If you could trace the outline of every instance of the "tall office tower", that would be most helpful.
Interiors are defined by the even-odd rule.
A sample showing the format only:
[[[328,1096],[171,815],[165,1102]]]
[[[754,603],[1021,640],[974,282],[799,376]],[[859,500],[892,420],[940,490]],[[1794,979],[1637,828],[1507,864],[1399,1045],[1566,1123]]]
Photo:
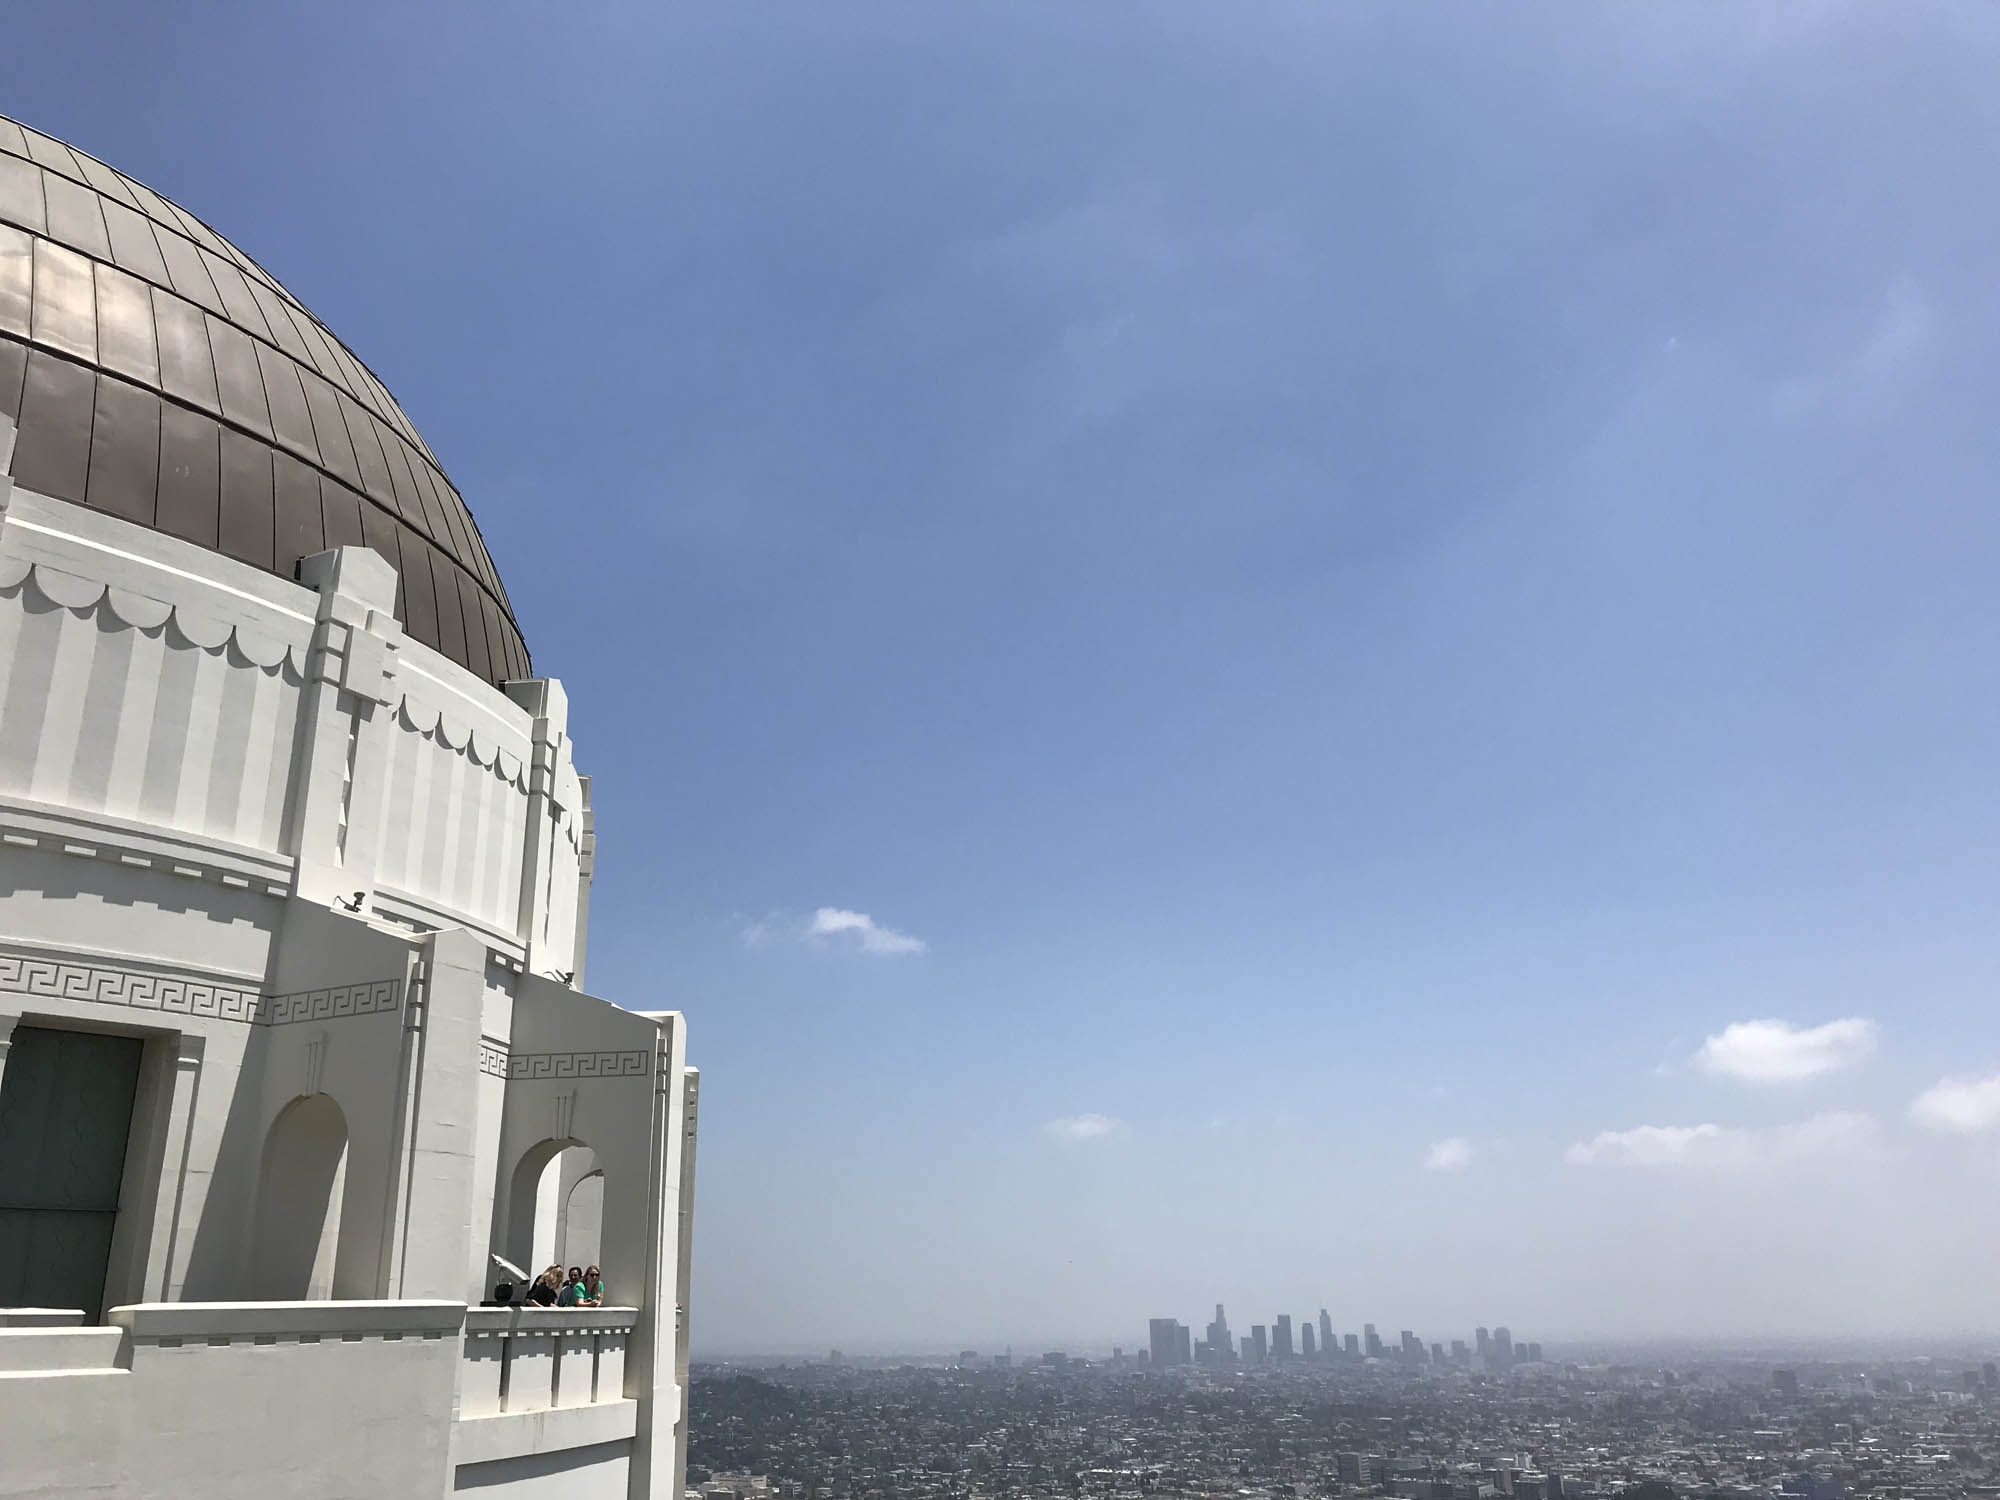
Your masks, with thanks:
[[[1337,1347],[1328,1311],[1322,1307],[1318,1316],[1319,1330],[1319,1341],[1323,1359],[1332,1359],[1337,1351]]]
[[[1177,1332],[1181,1325],[1171,1318],[1157,1318],[1149,1320],[1149,1350],[1151,1363],[1154,1368],[1168,1367],[1178,1363],[1179,1343]]]
[[[1485,1327],[1478,1327],[1475,1332],[1476,1353],[1483,1364],[1489,1364],[1491,1353],[1491,1336],[1489,1330]]]
[[[1345,1355],[1349,1358],[1359,1358],[1361,1353],[1359,1338],[1353,1333],[1349,1333],[1344,1336],[1343,1345]]]
[[[1191,1332],[1188,1326],[1176,1323],[1176,1355],[1178,1365],[1186,1366],[1192,1363],[1190,1344]]]
[[[1982,1384],[1986,1389],[1990,1390],[2000,1383],[2000,1367],[1992,1362],[1987,1362],[1982,1365]]]
[[[1301,1357],[1309,1362],[1317,1357],[1315,1330],[1311,1321],[1304,1321],[1300,1327]]]
[[[1246,1366],[1256,1363],[1256,1356],[1255,1341],[1251,1335],[1244,1335],[1240,1340],[1240,1348],[1241,1362]]]
[[[1468,1356],[1467,1344],[1462,1340],[1454,1340],[1451,1346],[1452,1362],[1462,1365],[1467,1362]]]
[[[1423,1344],[1411,1329],[1400,1330],[1399,1340],[1401,1357],[1405,1362],[1415,1364],[1422,1363],[1424,1356]]]
[[[1798,1379],[1796,1370],[1788,1369],[1777,1369],[1772,1372],[1772,1386],[1777,1393],[1787,1396],[1796,1396],[1798,1392]]]
[[[1261,1365],[1266,1362],[1268,1355],[1267,1330],[1264,1325],[1253,1325],[1251,1336],[1254,1363]]]
[[[1510,1329],[1504,1326],[1496,1326],[1492,1333],[1492,1356],[1497,1365],[1503,1368],[1513,1363],[1513,1346]]]
[[[1527,1357],[1529,1362],[1538,1364],[1543,1362],[1542,1346],[1537,1342],[1529,1342],[1527,1346]]]
[[[1379,1358],[1383,1353],[1383,1346],[1374,1324],[1364,1324],[1363,1339],[1366,1355],[1372,1358]]]
[[[1209,1344],[1216,1355],[1218,1363],[1226,1365],[1231,1362],[1234,1345],[1226,1320],[1223,1305],[1218,1303],[1215,1308],[1215,1317],[1206,1331]]]
[[[1292,1321],[1290,1315],[1281,1314],[1276,1316],[1273,1324],[1272,1353],[1276,1359],[1290,1359],[1293,1354]]]
[[[1445,1350],[1441,1342],[1434,1341],[1430,1346],[1431,1360],[1434,1365],[1443,1366],[1446,1362]]]

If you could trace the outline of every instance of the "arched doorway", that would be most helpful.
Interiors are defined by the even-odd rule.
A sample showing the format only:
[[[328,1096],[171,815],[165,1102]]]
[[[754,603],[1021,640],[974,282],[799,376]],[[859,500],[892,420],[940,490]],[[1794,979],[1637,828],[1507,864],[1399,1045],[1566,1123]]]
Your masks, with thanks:
[[[255,1230],[246,1283],[253,1300],[323,1300],[339,1295],[363,1295],[365,1290],[346,1287],[354,1268],[340,1264],[340,1245],[348,1137],[344,1114],[331,1096],[321,1093],[296,1098],[281,1111],[267,1134],[259,1177]]]
[[[590,1264],[577,1256],[583,1248],[596,1249],[601,1226],[601,1185],[595,1194],[587,1188],[579,1199],[576,1192],[587,1181],[603,1182],[595,1153],[586,1143],[574,1139],[542,1141],[524,1153],[515,1170],[511,1184],[505,1254],[535,1277],[549,1264]],[[572,1205],[578,1213],[576,1244],[572,1246],[569,1222]]]
[[[561,1174],[561,1204],[556,1233],[555,1259],[567,1266],[587,1267],[600,1262],[603,1205],[605,1177],[594,1153],[585,1148],[573,1148],[557,1160]]]

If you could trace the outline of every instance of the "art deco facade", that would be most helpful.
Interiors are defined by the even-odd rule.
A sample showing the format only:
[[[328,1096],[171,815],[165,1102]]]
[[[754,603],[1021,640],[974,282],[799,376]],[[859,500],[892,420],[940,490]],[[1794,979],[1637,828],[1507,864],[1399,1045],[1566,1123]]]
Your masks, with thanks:
[[[695,1097],[679,1014],[611,1005],[582,990],[594,833],[559,682],[534,676],[504,589],[466,507],[383,384],[252,260],[179,207],[79,152],[0,119],[0,1411],[0,1496],[435,1496],[466,1488],[513,1496],[669,1496],[679,1491]],[[610,1306],[554,1312],[484,1307],[496,1251],[521,1265],[601,1263]]]

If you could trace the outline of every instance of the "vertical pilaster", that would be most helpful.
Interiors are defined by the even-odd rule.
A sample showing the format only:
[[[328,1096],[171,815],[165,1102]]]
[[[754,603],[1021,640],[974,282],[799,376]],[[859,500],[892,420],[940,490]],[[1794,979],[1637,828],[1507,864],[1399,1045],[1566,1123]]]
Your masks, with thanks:
[[[426,943],[425,1020],[412,1078],[409,1132],[402,1151],[407,1189],[399,1226],[400,1245],[391,1297],[459,1299],[465,1294],[467,1236],[482,1232],[474,1223],[474,1170],[478,1140],[481,1021],[485,987],[486,944],[460,928],[434,934]]]
[[[585,972],[590,889],[594,873],[595,845],[594,814],[591,808],[591,778],[580,775],[581,805],[577,812],[580,836],[578,844],[579,864],[574,924],[572,968],[574,985],[580,989],[586,985]]]
[[[646,1298],[633,1332],[626,1363],[626,1393],[639,1402],[630,1473],[629,1500],[669,1500],[675,1457],[675,1428],[683,1399],[676,1369],[678,1267],[680,1236],[679,1196],[686,1096],[685,1027],[678,1012],[646,1013],[658,1024],[650,1156]]]
[[[549,922],[554,872],[558,773],[566,753],[567,701],[561,683],[553,679],[534,679],[505,683],[505,691],[532,716],[526,823],[517,935],[526,947],[526,969],[531,973],[553,976],[571,972],[574,960],[571,951],[551,952]]]
[[[182,1031],[179,1035],[166,1121],[160,1175],[146,1280],[161,1301],[175,1300],[184,1280],[185,1245],[181,1231],[189,1155],[206,1039],[200,1034]]]
[[[673,1478],[669,1500],[680,1500],[685,1493],[687,1468],[690,1307],[694,1189],[698,1121],[699,1069],[687,1066],[684,1075],[676,1271],[676,1334],[675,1375],[679,1393],[675,1417]]]
[[[343,547],[303,559],[299,577],[320,595],[312,646],[308,654],[285,848],[295,856],[294,893],[322,904],[360,894],[362,908],[372,899],[388,724],[378,710],[391,701],[402,630],[393,617],[397,573],[388,562],[367,548]]]
[[[7,1057],[11,1048],[13,1032],[20,1018],[18,1014],[0,1014],[0,1088],[4,1088],[4,1080]],[[0,417],[0,421],[5,421],[4,417]]]

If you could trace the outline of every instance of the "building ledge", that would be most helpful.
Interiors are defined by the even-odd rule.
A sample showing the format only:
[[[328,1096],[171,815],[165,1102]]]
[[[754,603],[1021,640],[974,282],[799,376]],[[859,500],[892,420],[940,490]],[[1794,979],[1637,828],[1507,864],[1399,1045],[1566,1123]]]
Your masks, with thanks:
[[[458,1419],[453,1428],[453,1461],[460,1465],[559,1451],[632,1438],[636,1431],[638,1402],[623,1398],[589,1405]]]
[[[439,1301],[350,1301],[316,1300],[287,1302],[194,1302],[134,1304],[112,1308],[106,1322],[130,1333],[136,1342],[165,1344],[196,1340],[212,1344],[276,1340],[437,1338],[457,1334],[465,1322],[465,1304]]]
[[[112,1373],[118,1370],[123,1332],[115,1327],[17,1327],[0,1330],[0,1376],[42,1376],[67,1373]]]

